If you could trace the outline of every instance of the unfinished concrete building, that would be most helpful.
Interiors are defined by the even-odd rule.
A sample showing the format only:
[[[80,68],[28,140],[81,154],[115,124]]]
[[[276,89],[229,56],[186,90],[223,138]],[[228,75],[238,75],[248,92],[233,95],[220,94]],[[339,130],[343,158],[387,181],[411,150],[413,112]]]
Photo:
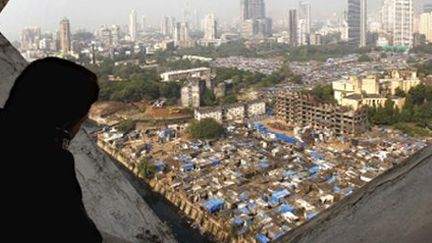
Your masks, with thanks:
[[[199,108],[201,104],[201,97],[205,90],[206,85],[204,81],[200,80],[194,80],[186,83],[181,89],[181,102],[183,107],[188,107]]]
[[[347,107],[319,102],[314,97],[297,92],[284,92],[277,95],[276,110],[276,115],[278,119],[282,120],[291,125],[304,127],[305,126],[310,126],[314,128],[331,130],[335,136],[346,134],[352,135],[366,132],[369,128],[369,124],[366,110],[362,109],[352,110]]]

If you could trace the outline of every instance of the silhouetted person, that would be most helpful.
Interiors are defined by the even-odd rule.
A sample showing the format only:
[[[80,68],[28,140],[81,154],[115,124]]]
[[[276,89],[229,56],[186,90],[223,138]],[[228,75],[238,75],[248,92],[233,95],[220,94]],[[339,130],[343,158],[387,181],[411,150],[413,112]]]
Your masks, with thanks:
[[[67,148],[70,141],[77,133],[91,106],[98,98],[99,88],[95,74],[81,66],[65,60],[54,58],[45,58],[31,63],[16,80],[4,108],[0,113],[0,138],[1,192],[2,212],[0,216],[3,240],[14,242],[102,242],[101,236],[93,221],[89,218],[83,205],[81,188],[77,180],[75,171],[74,158]]]

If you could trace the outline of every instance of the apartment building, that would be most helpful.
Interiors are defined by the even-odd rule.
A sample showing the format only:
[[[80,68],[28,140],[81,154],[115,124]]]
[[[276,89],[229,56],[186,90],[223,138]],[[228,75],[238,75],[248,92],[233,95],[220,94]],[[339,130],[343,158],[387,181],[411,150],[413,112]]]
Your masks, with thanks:
[[[314,97],[298,92],[282,92],[277,96],[276,105],[276,115],[278,119],[282,120],[291,125],[303,127],[308,126],[318,129],[324,129],[332,131],[334,135],[342,135],[346,134],[351,135],[360,134],[366,132],[369,128],[369,124],[366,110],[362,108],[355,110],[342,106],[318,102]]]

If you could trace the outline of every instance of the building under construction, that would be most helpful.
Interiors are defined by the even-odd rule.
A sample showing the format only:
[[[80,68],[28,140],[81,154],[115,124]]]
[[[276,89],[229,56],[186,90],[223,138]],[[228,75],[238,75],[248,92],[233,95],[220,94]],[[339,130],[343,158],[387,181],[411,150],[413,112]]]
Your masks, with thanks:
[[[369,128],[369,124],[366,110],[362,108],[356,110],[352,110],[347,107],[320,102],[315,98],[313,96],[304,94],[300,92],[282,92],[277,97],[276,108],[277,118],[282,120],[292,125],[304,127],[309,126],[319,129],[326,129],[332,131],[334,135],[350,134],[352,135],[366,132]]]

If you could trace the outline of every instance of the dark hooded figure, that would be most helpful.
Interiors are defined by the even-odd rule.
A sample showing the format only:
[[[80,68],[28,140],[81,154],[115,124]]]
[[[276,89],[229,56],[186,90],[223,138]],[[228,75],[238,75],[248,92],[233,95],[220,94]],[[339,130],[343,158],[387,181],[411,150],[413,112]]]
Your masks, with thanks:
[[[2,235],[7,241],[16,242],[102,242],[101,235],[93,222],[88,216],[82,201],[82,192],[75,173],[74,157],[68,150],[68,145],[80,128],[82,122],[86,120],[88,112],[91,106],[98,98],[99,88],[95,74],[81,66],[68,61],[56,58],[45,58],[31,63],[16,80],[4,108],[0,113],[0,158],[2,174],[1,197],[2,211],[0,218],[2,222]]]

